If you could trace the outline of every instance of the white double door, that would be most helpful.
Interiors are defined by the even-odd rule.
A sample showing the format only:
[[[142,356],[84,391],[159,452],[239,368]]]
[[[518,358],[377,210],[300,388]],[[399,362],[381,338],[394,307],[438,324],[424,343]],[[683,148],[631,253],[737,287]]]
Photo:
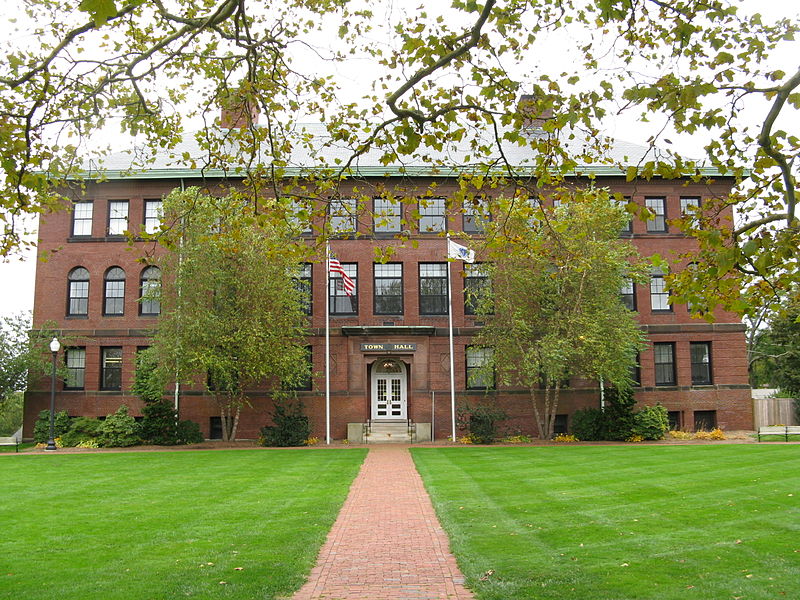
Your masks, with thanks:
[[[406,369],[402,362],[391,359],[382,359],[375,362],[372,371],[372,397],[371,420],[402,420],[407,419],[407,386]]]

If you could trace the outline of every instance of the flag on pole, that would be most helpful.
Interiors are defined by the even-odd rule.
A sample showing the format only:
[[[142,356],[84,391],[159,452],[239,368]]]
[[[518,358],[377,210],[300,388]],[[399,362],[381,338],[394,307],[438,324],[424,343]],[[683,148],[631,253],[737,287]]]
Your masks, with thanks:
[[[347,296],[351,296],[355,290],[355,285],[353,281],[337,258],[331,254],[329,258],[329,271],[331,274],[336,273],[340,275],[344,291]]]
[[[458,260],[462,260],[468,263],[474,263],[475,257],[475,252],[462,245],[456,243],[448,238],[448,258]]]

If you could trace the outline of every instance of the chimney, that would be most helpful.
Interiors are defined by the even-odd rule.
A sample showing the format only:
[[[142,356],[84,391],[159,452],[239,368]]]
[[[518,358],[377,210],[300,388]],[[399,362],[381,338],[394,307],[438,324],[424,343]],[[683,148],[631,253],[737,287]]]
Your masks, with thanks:
[[[517,112],[522,116],[522,127],[525,129],[534,128],[540,130],[545,122],[553,117],[553,109],[549,107],[539,111],[536,106],[536,96],[529,94],[521,96],[517,106]]]
[[[221,103],[220,127],[226,129],[245,128],[258,123],[259,110],[257,104],[254,99],[245,98],[234,92],[222,98]]]

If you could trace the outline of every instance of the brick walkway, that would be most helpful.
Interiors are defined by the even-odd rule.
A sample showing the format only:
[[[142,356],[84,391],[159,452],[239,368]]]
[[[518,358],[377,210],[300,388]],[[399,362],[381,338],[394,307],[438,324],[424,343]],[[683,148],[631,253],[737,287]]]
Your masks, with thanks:
[[[379,446],[371,448],[338,517],[323,546],[307,583],[293,596],[293,600],[469,600],[474,597],[463,585],[463,578],[449,549],[448,540],[439,523],[407,448],[394,446]]]

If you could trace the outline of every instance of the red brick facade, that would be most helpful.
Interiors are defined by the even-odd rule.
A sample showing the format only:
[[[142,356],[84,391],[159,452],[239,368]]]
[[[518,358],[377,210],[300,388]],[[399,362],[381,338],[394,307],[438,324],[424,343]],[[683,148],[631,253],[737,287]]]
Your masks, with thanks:
[[[38,328],[51,321],[73,345],[86,348],[82,390],[58,388],[56,404],[72,416],[104,416],[126,403],[134,415],[140,414],[140,402],[130,394],[136,348],[148,345],[148,333],[157,325],[157,317],[139,315],[140,278],[145,265],[137,260],[144,254],[157,257],[160,250],[141,241],[130,245],[122,236],[108,236],[109,201],[128,200],[128,228],[134,231],[144,222],[144,200],[160,198],[179,185],[197,185],[201,182],[151,178],[130,178],[88,185],[79,200],[92,202],[91,235],[73,236],[73,212],[68,210],[41,217],[39,250],[49,258],[37,266],[34,323]],[[374,235],[367,210],[358,225],[361,237],[331,243],[340,262],[358,264],[358,315],[331,317],[331,437],[346,438],[348,423],[360,423],[369,418],[372,399],[371,364],[390,356],[405,364],[408,417],[416,422],[434,423],[435,438],[445,438],[450,432],[448,321],[447,315],[425,316],[420,313],[418,263],[445,263],[446,241],[437,234],[410,232],[418,246],[398,248],[392,262],[403,263],[403,315],[373,315],[373,266],[375,246],[400,246],[392,235]],[[635,295],[640,321],[652,342],[673,344],[675,385],[657,385],[653,348],[641,353],[641,385],[636,392],[637,401],[646,404],[663,403],[682,428],[693,429],[697,418],[713,418],[724,429],[751,429],[753,424],[743,327],[735,315],[717,311],[714,325],[691,319],[684,305],[675,305],[669,312],[652,312],[649,286],[636,286]],[[312,265],[312,357],[315,376],[312,391],[300,392],[316,436],[325,434],[324,361],[325,291],[324,260]],[[666,197],[666,219],[680,215],[680,197],[707,198],[728,191],[725,182],[709,186],[668,181],[636,186],[610,176],[601,183],[643,205],[646,197]],[[479,322],[464,313],[462,263],[453,263],[453,319],[455,331],[455,387],[459,400],[485,398],[485,393],[466,389],[465,348]],[[647,233],[645,222],[634,221],[632,239],[644,256],[656,252],[666,257],[691,249],[691,243],[672,224],[665,233]],[[488,393],[508,412],[507,429],[536,435],[528,394],[502,389]],[[180,394],[181,418],[195,420],[207,436],[218,412],[212,401],[196,392]],[[272,400],[256,394],[241,416],[238,437],[253,439],[268,421]],[[558,413],[566,415],[600,402],[597,384],[573,381],[574,388],[563,390]],[[124,309],[121,315],[104,315],[104,278],[110,267],[119,267],[125,272]],[[89,271],[87,315],[68,315],[68,277],[77,266]],[[122,348],[121,390],[101,390],[101,349]],[[711,383],[692,386],[691,342],[710,343]],[[24,435],[30,438],[37,413],[50,406],[47,386],[26,395]],[[361,344],[412,343],[413,350],[386,353],[365,350]],[[447,228],[454,233],[462,229],[462,214],[450,213]],[[437,192],[445,195],[453,189],[445,179]],[[376,189],[387,182],[382,178],[371,182]],[[420,180],[418,188],[424,189],[431,180]],[[409,223],[413,207],[405,207]]]

